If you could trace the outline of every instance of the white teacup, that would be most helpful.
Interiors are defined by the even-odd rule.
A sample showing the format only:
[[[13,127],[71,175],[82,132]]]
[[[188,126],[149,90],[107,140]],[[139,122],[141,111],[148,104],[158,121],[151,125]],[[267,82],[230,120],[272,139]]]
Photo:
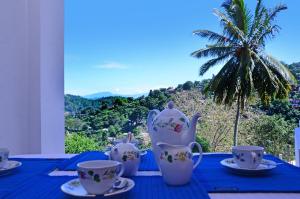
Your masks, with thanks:
[[[4,148],[0,148],[0,168],[1,168],[5,167],[8,161],[9,151],[8,149]]]
[[[236,146],[232,147],[232,152],[234,160],[240,168],[250,169],[254,169],[258,167],[262,160],[264,152],[264,148],[259,146]]]
[[[93,194],[99,195],[103,194],[107,191],[112,188],[118,177],[119,177],[123,174],[124,168],[122,164],[122,163],[116,161],[108,160],[96,160],[92,161],[88,161],[82,162],[77,164],[77,169],[80,182],[84,188],[85,188],[88,193]]]

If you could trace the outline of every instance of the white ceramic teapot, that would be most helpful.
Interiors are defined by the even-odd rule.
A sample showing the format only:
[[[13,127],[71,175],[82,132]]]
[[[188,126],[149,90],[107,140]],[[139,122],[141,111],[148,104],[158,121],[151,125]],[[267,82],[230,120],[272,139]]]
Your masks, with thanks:
[[[125,141],[121,143],[116,144],[111,150],[110,153],[110,158],[113,160],[123,163],[124,167],[124,171],[123,176],[131,176],[135,175],[138,170],[140,162],[140,152],[138,148],[132,143],[131,142],[132,134],[130,133],[128,133],[128,139]]]
[[[161,151],[159,159],[159,164],[162,174],[164,180],[167,184],[172,185],[183,185],[189,182],[191,178],[193,169],[195,169],[199,164],[202,158],[202,150],[201,145],[196,142],[191,142],[188,146],[178,145],[171,145],[166,143],[158,142],[156,146],[160,147]],[[192,149],[195,145],[199,151],[199,156],[197,161],[193,164],[193,156]]]
[[[148,115],[147,122],[148,132],[150,136],[152,144],[152,148],[155,154],[156,160],[158,162],[158,157],[160,150],[158,146],[157,147],[157,142],[163,142],[168,143],[174,145],[183,145],[187,146],[190,143],[195,141],[196,128],[197,122],[200,116],[200,113],[195,114],[190,121],[183,113],[178,110],[174,108],[174,104],[171,100],[163,111],[154,110],[150,111]]]

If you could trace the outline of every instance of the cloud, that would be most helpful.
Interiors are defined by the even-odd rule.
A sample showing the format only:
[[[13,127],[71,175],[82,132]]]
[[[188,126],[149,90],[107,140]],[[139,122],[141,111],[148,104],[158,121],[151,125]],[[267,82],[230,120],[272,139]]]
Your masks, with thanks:
[[[125,65],[117,62],[106,62],[106,63],[94,66],[95,68],[104,69],[125,69],[129,68]]]

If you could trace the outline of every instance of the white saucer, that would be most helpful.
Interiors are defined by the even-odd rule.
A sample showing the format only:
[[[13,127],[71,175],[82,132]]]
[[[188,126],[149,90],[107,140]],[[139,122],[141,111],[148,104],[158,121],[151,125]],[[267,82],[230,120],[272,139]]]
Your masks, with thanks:
[[[21,166],[22,164],[23,163],[16,161],[12,160],[8,160],[10,161],[7,161],[6,165],[2,168],[0,168],[0,175],[4,175],[7,174],[17,168]]]
[[[147,154],[147,150],[141,150],[140,152],[140,156],[143,156]],[[107,156],[110,156],[110,151],[106,151],[103,153]]]
[[[62,192],[66,193],[65,194],[77,197],[95,197],[98,195],[88,194],[87,192],[80,183],[79,178],[78,178],[71,180],[62,185],[61,188]],[[135,184],[133,180],[126,178],[122,178],[126,180],[127,180],[128,184],[124,188],[118,189],[113,189],[113,188],[107,192],[104,196],[105,197],[117,195],[128,192],[129,191],[135,186]]]
[[[261,163],[258,167],[254,169],[240,168],[235,162],[233,158],[228,158],[226,159],[225,159],[220,162],[223,166],[227,168],[231,171],[238,174],[245,175],[259,175],[266,174],[272,170],[272,169],[276,168],[277,164],[276,162],[269,160],[263,159]]]

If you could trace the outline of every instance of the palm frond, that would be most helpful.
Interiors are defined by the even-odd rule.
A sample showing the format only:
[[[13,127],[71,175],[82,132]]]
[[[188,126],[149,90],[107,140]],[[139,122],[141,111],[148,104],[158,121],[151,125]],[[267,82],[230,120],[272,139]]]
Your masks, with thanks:
[[[231,17],[231,18],[235,23],[236,26],[241,30],[242,30],[245,35],[247,35],[251,20],[252,17],[250,12],[246,7],[244,1],[245,0],[233,0],[228,13]]]
[[[274,37],[276,33],[278,33],[279,32],[281,28],[277,25],[273,25],[273,26],[267,28],[263,30],[264,31],[260,34],[262,35],[256,35],[259,36],[256,40],[253,41],[252,45],[261,46],[265,47],[265,43],[266,39],[270,38],[270,39]]]
[[[250,42],[249,43],[257,45],[258,44],[260,44],[264,45],[264,39],[267,38],[267,35],[274,35],[274,33],[279,31],[279,26],[275,25],[272,24],[272,23],[279,12],[283,11],[283,10],[287,9],[287,6],[281,4],[277,6],[274,9],[270,10],[265,9],[265,8],[261,10],[261,14],[257,20],[261,22],[252,26],[254,26],[253,34],[249,35],[251,36]]]
[[[236,42],[232,40],[227,37],[214,32],[209,30],[195,30],[197,31],[193,31],[193,34],[200,36],[200,37],[208,39],[208,41],[212,41],[217,42],[217,44],[223,45],[227,43],[234,43]]]
[[[287,6],[284,4],[280,4],[278,5],[273,9],[269,10],[269,15],[268,13],[269,17],[269,21],[273,21],[276,17],[278,13],[282,11],[287,9]]]
[[[228,18],[225,14],[216,9],[214,9],[214,14],[220,18],[221,22],[221,23],[224,27],[224,29],[230,37],[230,39],[233,39],[237,41],[246,42],[244,33],[229,19]]]
[[[208,46],[208,48],[198,50],[192,53],[191,52],[191,56],[198,58],[204,58],[209,56],[214,57],[219,56],[223,56],[224,54],[233,53],[235,49],[234,47],[230,46]]]
[[[284,92],[285,87],[283,87],[283,84],[287,85],[286,84],[284,79],[282,76],[278,76],[278,74],[274,68],[270,67],[269,63],[264,59],[258,55],[254,53],[252,53],[253,56],[255,60],[255,67],[253,71],[253,76],[254,86],[258,93],[261,98],[262,102],[266,105],[268,105],[277,95],[278,97],[278,93],[286,93],[287,91],[286,89]]]
[[[252,37],[255,31],[261,24],[264,12],[265,13],[267,13],[267,9],[262,5],[262,0],[258,0],[257,3],[255,10],[254,20],[253,20],[249,35],[249,37]]]
[[[236,61],[236,57],[232,57],[223,67],[219,72],[211,81],[205,91],[206,92],[210,90],[214,92],[214,98],[217,103],[223,103],[223,102],[228,105],[230,105],[233,103],[238,92],[239,82],[238,76],[239,72],[239,66]]]
[[[297,80],[293,74],[292,74],[290,70],[279,61],[270,55],[267,55],[263,57],[261,55],[262,60],[264,60],[264,62],[268,64],[269,68],[274,69],[278,75],[282,76],[282,79],[286,80],[291,84],[295,85],[297,84]]]
[[[228,52],[230,53],[227,53],[221,56],[214,59],[212,59],[203,64],[200,68],[199,73],[200,76],[204,75],[209,69],[218,64],[223,62],[231,56],[232,56],[232,52]]]

